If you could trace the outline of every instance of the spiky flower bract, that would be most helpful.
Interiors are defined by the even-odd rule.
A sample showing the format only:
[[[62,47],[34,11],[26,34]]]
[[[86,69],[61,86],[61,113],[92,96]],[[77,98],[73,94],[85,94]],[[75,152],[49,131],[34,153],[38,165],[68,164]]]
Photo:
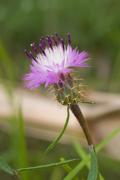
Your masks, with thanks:
[[[26,86],[31,89],[34,89],[38,87],[42,84],[43,84],[47,87],[48,86],[53,85],[56,90],[63,89],[69,94],[66,94],[65,96],[69,97],[70,99],[73,98],[75,93],[71,96],[71,91],[67,90],[73,88],[73,84],[71,76],[71,73],[75,71],[76,67],[79,68],[87,67],[88,53],[84,51],[80,52],[76,49],[78,48],[73,48],[71,44],[71,39],[70,34],[68,34],[68,38],[66,44],[64,41],[58,34],[53,35],[55,36],[47,36],[46,38],[42,38],[39,43],[38,48],[33,42],[31,45],[32,51],[28,52],[26,51],[27,56],[31,59],[32,63],[31,61],[30,72],[26,75],[25,76],[25,80],[27,81]],[[64,100],[64,103],[61,104],[67,104],[71,102]],[[79,95],[75,95],[75,100],[78,96]],[[59,96],[58,94],[57,99]],[[62,102],[63,102],[63,98],[62,101],[60,100]],[[63,95],[64,96],[64,92]]]

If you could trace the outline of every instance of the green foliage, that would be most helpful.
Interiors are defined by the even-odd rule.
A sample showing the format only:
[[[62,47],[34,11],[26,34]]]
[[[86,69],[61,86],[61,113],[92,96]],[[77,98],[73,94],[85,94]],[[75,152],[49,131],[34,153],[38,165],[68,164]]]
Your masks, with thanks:
[[[25,171],[35,170],[45,168],[59,166],[63,165],[68,164],[75,161],[79,161],[79,159],[69,159],[71,160],[66,160],[54,163],[47,164],[43,165],[40,165],[32,167],[20,168],[16,170],[16,171],[20,172]]]
[[[19,1],[13,0],[11,1],[1,1],[0,12],[0,23],[2,23],[1,30],[0,29],[1,35],[8,43],[12,42],[14,47],[14,43],[18,45],[26,43],[34,39],[39,39],[41,34],[54,32],[59,30],[59,32],[66,32],[70,31],[74,36],[75,40],[79,39],[82,44],[88,47],[93,48],[93,47],[97,48],[98,47],[103,49],[112,48],[112,44],[117,42],[118,45],[120,36],[119,31],[120,26],[119,25],[119,10],[120,2],[116,0],[115,1],[111,0],[93,0],[92,2],[88,0],[65,0],[58,1],[51,0],[53,1],[31,0],[23,0]]]
[[[15,171],[9,166],[5,160],[1,157],[0,160],[0,170],[4,171],[4,172],[9,174],[10,175],[15,175]]]
[[[102,150],[112,139],[120,133],[120,127],[117,127],[117,128],[113,130],[110,134],[97,145],[96,146],[96,152],[98,152]]]
[[[74,147],[79,156],[83,159],[85,159],[87,156],[87,154],[80,144],[81,143],[78,143],[75,139],[74,142]],[[99,173],[99,178],[100,180],[104,180],[103,176]],[[90,168],[90,164],[89,161],[86,165],[89,170]],[[96,162],[96,159],[95,160]]]
[[[26,158],[23,153],[19,156],[22,157],[21,165],[25,167],[21,168],[20,168],[16,170],[13,170],[13,168],[7,164],[5,159],[2,157],[0,160],[0,169],[4,171],[9,174],[13,175],[17,172],[21,174],[22,173],[23,175],[23,171],[25,174],[25,172],[29,174],[30,173],[30,170],[34,170],[38,169],[38,170],[47,168],[48,169],[54,167],[61,166],[68,174],[67,176],[63,178],[64,180],[77,179],[77,178],[76,174],[77,176],[81,171],[82,173],[82,169],[86,166],[87,166],[89,170],[90,166],[90,155],[88,155],[85,151],[80,145],[80,143],[75,141],[74,147],[80,157],[82,158],[80,162],[80,160],[79,158],[75,159],[65,160],[63,157],[60,162],[52,163],[48,164],[50,163],[43,164],[36,166],[29,167],[24,164],[25,161],[26,163]],[[97,153],[105,147],[114,137],[120,133],[120,128],[117,128],[106,137],[101,143],[96,146],[96,151]],[[92,166],[90,170],[91,174],[93,175],[92,171],[96,172],[96,158],[94,153],[92,150],[91,155],[92,159]],[[69,165],[69,163],[76,162],[79,161],[78,165],[72,166]],[[22,151],[25,152],[23,151],[24,147],[23,143],[19,143],[22,144],[18,147],[21,147]],[[99,178],[100,180],[104,180],[104,179],[101,174],[99,174]],[[37,178],[37,171],[36,173],[35,172]],[[24,179],[24,176],[21,178]],[[41,170],[40,172],[42,172]],[[34,157],[35,159],[35,156]],[[23,164],[25,165],[22,165]],[[28,172],[29,170],[29,173]]]
[[[83,158],[84,158],[83,161],[82,161],[73,169],[72,170],[64,179],[65,180],[70,180],[76,176],[82,169],[87,164],[89,164],[90,158],[91,157],[84,153],[84,152],[81,148],[80,146],[79,148],[79,154],[82,154]],[[119,132],[120,134],[120,127],[118,128],[117,128],[110,133],[107,137],[96,146],[96,151],[97,153],[105,147],[116,135],[118,135]],[[100,178],[104,179],[101,177],[101,176],[100,174]]]
[[[13,115],[10,120],[10,124],[12,132],[11,131],[10,144],[10,151],[14,154],[12,158],[12,163],[14,167],[19,166],[17,167],[22,166],[28,166],[27,153],[26,143],[24,128],[24,121],[22,113],[20,107],[16,107],[18,106],[14,107],[13,106]],[[28,177],[28,173],[26,172],[21,174],[21,178],[22,180],[26,180],[30,179]],[[16,113],[15,115],[14,113],[15,111]]]
[[[119,9],[120,5],[120,1],[116,0],[93,0],[92,2],[89,0],[59,0],[44,1],[42,0],[25,0],[17,1],[19,0],[5,1],[2,0],[0,3],[0,38],[7,48],[10,53],[12,53],[12,61],[15,61],[15,65],[20,67],[21,71],[20,73],[17,72],[15,76],[16,80],[23,78],[18,77],[23,74],[25,67],[25,62],[20,60],[24,57],[23,53],[24,49],[29,48],[29,44],[34,41],[38,43],[41,36],[48,34],[52,34],[56,31],[64,36],[67,32],[71,32],[73,39],[73,44],[79,45],[81,49],[85,49],[90,52],[93,59],[91,63],[93,68],[89,68],[91,69],[82,75],[86,76],[89,83],[97,88],[107,90],[115,90],[119,91],[119,77],[119,72],[118,68],[120,64],[119,58],[120,48],[120,25],[119,21],[120,17]],[[0,67],[1,65],[1,56],[0,58]],[[10,66],[6,63],[7,68]]]
[[[98,169],[98,162],[95,150],[94,151],[93,145],[91,148],[90,146],[90,150],[91,162],[91,168],[90,168],[87,180],[97,180],[99,170]]]
[[[18,108],[18,115],[17,119],[18,127],[18,133],[15,134],[18,136],[17,142],[18,140],[16,150],[17,150],[18,154],[18,165],[21,166],[28,166],[27,151],[26,143],[25,139],[24,124],[24,120],[23,115],[21,109],[22,108]],[[22,180],[29,180],[28,173],[26,172],[22,174]]]

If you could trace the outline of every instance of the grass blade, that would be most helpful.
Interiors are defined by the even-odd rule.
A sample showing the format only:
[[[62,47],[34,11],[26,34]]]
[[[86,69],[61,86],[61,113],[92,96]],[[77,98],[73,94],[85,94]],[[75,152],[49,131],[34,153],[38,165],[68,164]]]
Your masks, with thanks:
[[[72,180],[80,171],[85,165],[87,162],[88,160],[89,162],[89,157],[86,158],[86,159],[82,161],[69,173],[63,180]]]
[[[4,160],[1,156],[0,159],[0,170],[4,171],[5,172],[10,175],[14,175],[15,173],[15,171],[8,165],[6,161],[4,161]]]
[[[71,172],[72,168],[69,164],[64,164],[63,166],[64,170],[68,173],[69,172]],[[60,159],[62,163],[63,161],[64,163],[65,159],[63,157]],[[73,179],[75,180],[79,180],[79,178],[77,176]]]
[[[22,168],[17,169],[16,171],[19,172],[33,170],[45,168],[54,167],[64,165],[72,162],[79,161],[79,159],[69,159],[71,160],[67,160],[60,162],[62,161],[54,163],[53,163],[42,165],[30,167]]]
[[[18,159],[20,167],[21,166],[26,166],[28,165],[27,154],[27,150],[25,138],[24,122],[24,120],[21,109],[19,106],[18,111],[18,132],[19,130],[18,137],[19,143],[17,144],[19,149],[18,148],[19,157]],[[28,175],[29,176],[27,172],[26,171],[23,175],[22,173],[22,178],[23,180],[27,180],[29,179]]]
[[[110,133],[110,134],[97,145],[95,149],[96,149],[96,152],[98,152],[104,148],[114,137],[120,133],[120,127],[119,127],[115,129]]]
[[[98,174],[98,166],[97,157],[93,146],[91,146],[90,149],[91,163],[91,168],[90,168],[87,180],[97,180]]]
[[[76,151],[80,157],[84,160],[88,155],[85,151],[80,144],[81,143],[78,143],[75,139],[74,142],[74,146]],[[100,180],[104,180],[104,178],[99,171],[99,178]],[[86,165],[88,168],[89,170],[90,168],[90,162],[87,162]]]
[[[69,174],[63,179],[66,180],[70,180],[76,176],[85,165],[89,163],[90,159],[90,157],[91,156],[87,155],[84,160],[82,160]],[[120,127],[119,127],[115,129],[114,129],[108,136],[97,145],[95,149],[97,153],[105,147],[112,139],[120,133]]]

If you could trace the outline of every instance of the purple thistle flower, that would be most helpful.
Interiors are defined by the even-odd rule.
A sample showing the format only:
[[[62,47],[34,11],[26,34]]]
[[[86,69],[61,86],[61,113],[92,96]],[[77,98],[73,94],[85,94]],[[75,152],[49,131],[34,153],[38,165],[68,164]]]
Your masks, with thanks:
[[[24,79],[27,81],[26,86],[31,89],[33,89],[39,87],[42,83],[46,86],[53,85],[54,92],[58,101],[59,102],[63,105],[67,105],[68,107],[68,115],[67,119],[69,119],[69,107],[77,119],[83,130],[87,139],[89,147],[94,151],[94,148],[91,136],[90,136],[88,128],[84,118],[79,107],[76,103],[83,102],[87,102],[84,97],[83,86],[82,88],[81,83],[78,79],[77,81],[73,78],[72,77],[70,73],[74,71],[76,67],[79,68],[87,67],[88,53],[84,51],[80,52],[76,49],[72,47],[71,37],[69,33],[68,35],[67,44],[65,44],[64,39],[63,39],[57,34],[53,35],[55,36],[48,36],[45,38],[41,38],[38,47],[33,43],[32,42],[31,47],[32,51],[27,52],[26,50],[25,52],[28,57],[28,58],[32,60],[32,62],[30,66],[30,71],[29,73],[25,75]],[[61,136],[65,129],[65,125],[62,133],[57,139],[58,140]]]
[[[38,87],[42,84],[46,85],[44,86],[59,84],[59,83],[63,83],[63,77],[69,76],[71,72],[73,72],[76,67],[80,68],[88,66],[86,62],[88,59],[88,53],[84,51],[80,52],[76,49],[71,47],[71,38],[69,33],[68,36],[68,42],[69,43],[65,44],[63,39],[57,34],[53,36],[47,36],[47,38],[42,38],[39,43],[39,47],[36,47],[35,43],[31,43],[32,51],[28,52],[26,50],[26,54],[32,61],[32,62],[30,66],[30,73],[26,74],[24,78],[27,82],[26,81],[26,86],[31,89],[37,88]]]

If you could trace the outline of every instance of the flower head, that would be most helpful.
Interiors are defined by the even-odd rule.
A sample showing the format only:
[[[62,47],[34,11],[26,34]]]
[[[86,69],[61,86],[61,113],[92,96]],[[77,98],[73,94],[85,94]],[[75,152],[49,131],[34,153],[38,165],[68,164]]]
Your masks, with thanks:
[[[46,38],[42,38],[39,43],[39,47],[36,47],[35,42],[31,44],[32,51],[28,52],[26,51],[27,56],[32,60],[30,68],[30,72],[26,75],[25,76],[25,80],[27,81],[26,86],[29,88],[33,89],[39,87],[42,83],[46,86],[51,85],[57,85],[64,82],[65,77],[69,76],[71,72],[73,72],[76,67],[80,68],[84,67],[88,66],[87,65],[86,61],[88,60],[88,56],[87,52],[84,51],[80,52],[76,49],[71,47],[71,38],[69,33],[68,35],[68,39],[66,45],[63,39],[57,34],[53,35],[55,36],[49,36]]]

